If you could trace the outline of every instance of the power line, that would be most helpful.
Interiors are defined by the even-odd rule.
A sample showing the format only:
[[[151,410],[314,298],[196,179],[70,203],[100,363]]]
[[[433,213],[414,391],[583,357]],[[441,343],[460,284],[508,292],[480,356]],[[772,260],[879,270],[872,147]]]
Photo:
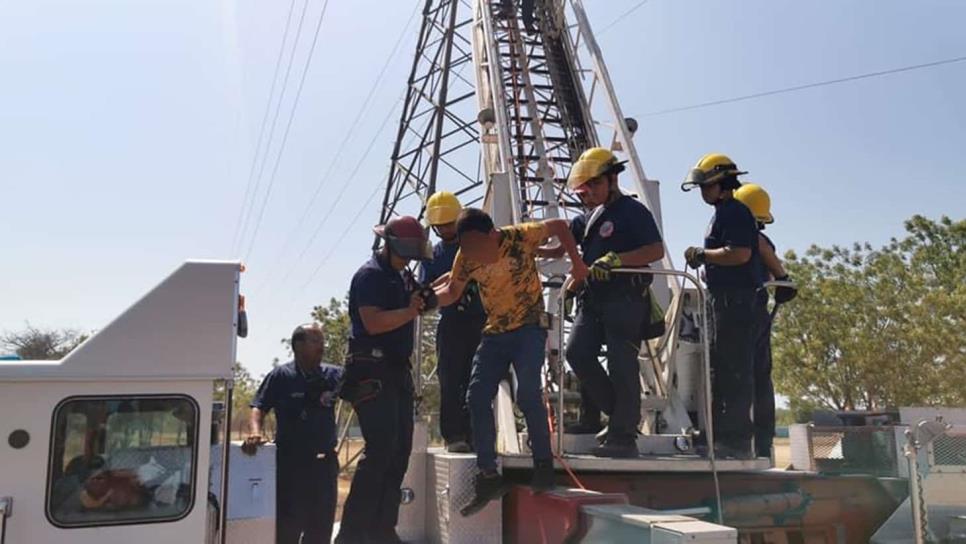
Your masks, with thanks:
[[[308,249],[312,245],[335,210],[356,176],[388,124],[402,99],[396,101],[383,120],[379,128],[373,136],[363,154],[358,161],[337,195],[313,232],[306,246]],[[300,261],[298,258],[289,269],[284,278],[287,279]],[[323,262],[313,271],[307,284],[311,281],[321,268],[324,263]]]
[[[271,149],[274,133],[288,86],[289,79],[294,62],[302,29],[307,11],[309,0],[305,0],[300,15],[291,51],[288,58],[286,69],[278,99],[268,133],[268,138],[264,150],[263,160],[256,176],[251,200],[247,206],[238,240],[238,247],[232,249],[240,251],[249,225],[258,195],[268,155]]]
[[[650,0],[642,0],[600,29],[597,33],[598,35],[602,34],[614,26],[622,22],[624,18],[631,14],[646,4]]]
[[[245,261],[249,258],[256,242],[259,229],[276,180],[279,166],[285,150],[291,127],[293,123],[299,102],[317,43],[329,0],[324,0],[312,41],[302,72],[288,120],[283,135],[270,178],[266,193],[259,211],[248,248],[245,254]]]
[[[246,188],[231,244],[232,253],[240,242],[239,237],[246,207],[253,184],[255,171],[262,144],[267,123],[274,97],[283,56],[290,29],[295,6],[297,0],[291,0],[283,35],[276,60],[268,100],[266,104],[251,165]]]
[[[380,193],[380,190],[385,188],[385,184],[380,184],[375,187],[361,207],[346,226],[335,241],[335,242],[312,273],[306,282],[301,286],[300,291],[306,289],[316,277],[318,273],[342,243],[350,231],[368,208],[375,196]]]
[[[966,61],[966,56],[953,58],[879,71],[818,82],[772,90],[685,106],[655,111],[643,114],[642,117],[650,117],[732,103],[814,88],[883,76],[929,68]]]
[[[424,0],[418,0],[416,7],[396,41],[377,76],[373,82],[368,93],[356,114],[337,150],[324,173],[317,184],[314,192],[311,196],[290,235],[286,237],[285,242],[275,258],[270,262],[281,262],[282,258],[287,252],[296,235],[300,232],[305,220],[311,212],[322,190],[352,137],[363,116],[368,110],[369,105],[394,58],[398,55],[399,48],[407,34],[413,20],[419,12],[420,6]],[[311,246],[309,242],[295,260],[296,264],[301,261]],[[271,279],[270,275],[260,287],[264,286]]]

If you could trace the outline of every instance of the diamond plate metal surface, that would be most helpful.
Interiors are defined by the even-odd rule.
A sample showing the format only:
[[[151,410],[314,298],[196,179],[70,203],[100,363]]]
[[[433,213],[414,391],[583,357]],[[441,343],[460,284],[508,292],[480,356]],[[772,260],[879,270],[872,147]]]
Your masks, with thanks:
[[[933,465],[940,465],[966,467],[966,436],[953,436],[945,435],[937,438],[930,447],[932,447]]]
[[[458,511],[473,498],[473,479],[477,471],[474,454],[448,454],[439,449],[430,449],[428,455],[430,459],[427,490],[434,495],[430,498],[427,510],[428,522],[428,532],[430,541],[445,544],[499,544],[502,539],[502,501],[492,501],[485,509],[473,516],[465,518]]]

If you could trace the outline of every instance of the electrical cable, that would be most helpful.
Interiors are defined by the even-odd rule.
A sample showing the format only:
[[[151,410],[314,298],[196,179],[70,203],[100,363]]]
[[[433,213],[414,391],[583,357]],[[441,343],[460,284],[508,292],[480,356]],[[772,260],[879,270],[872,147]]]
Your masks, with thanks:
[[[420,0],[389,54],[349,127],[342,141],[324,173],[317,184],[314,192],[308,201],[290,234],[286,238],[281,249],[271,262],[281,262],[295,238],[302,228],[306,219],[311,212],[317,199],[335,167],[345,150],[363,116],[369,109],[369,105],[393,60],[397,55],[401,44],[407,34],[412,22],[419,11],[419,7],[424,0]],[[311,248],[311,240],[297,256],[292,266],[299,264]],[[271,271],[270,274],[258,288],[259,292],[271,279]]]
[[[249,258],[256,242],[259,229],[277,177],[278,169],[286,147],[290,130],[294,120],[297,109],[318,40],[327,9],[329,1],[324,0],[317,24],[314,33],[313,39],[305,62],[300,80],[276,159],[273,168],[262,204],[257,217],[248,248],[245,254],[245,261]]]
[[[626,17],[645,5],[650,0],[642,0],[606,25],[603,26],[600,30],[595,33],[599,36],[611,28],[623,21],[625,17]]]
[[[931,62],[912,65],[861,74],[818,82],[766,91],[679,107],[672,108],[645,113],[640,117],[651,117],[721,105],[814,88],[860,80],[946,65],[966,61],[966,56],[960,56]]]
[[[231,250],[233,254],[239,242],[239,237],[246,208],[253,185],[255,172],[263,141],[269,115],[274,98],[283,56],[290,29],[295,6],[297,0],[291,0],[284,31],[275,64],[270,91],[259,131],[258,137],[245,191],[231,244]]]
[[[284,75],[282,81],[282,85],[268,133],[268,139],[265,145],[264,152],[255,180],[254,187],[251,193],[251,200],[245,208],[237,242],[237,247],[232,248],[235,253],[240,252],[248,228],[259,192],[268,154],[271,148],[277,123],[286,92],[288,88],[288,83],[291,73],[308,6],[309,0],[305,0],[300,15]]]

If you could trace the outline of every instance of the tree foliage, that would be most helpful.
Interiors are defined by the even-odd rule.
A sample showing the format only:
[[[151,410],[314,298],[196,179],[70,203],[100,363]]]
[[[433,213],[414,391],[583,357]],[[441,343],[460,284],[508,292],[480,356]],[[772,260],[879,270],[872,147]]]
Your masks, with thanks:
[[[867,243],[844,247],[821,248],[813,245],[802,258],[789,251],[785,266],[799,286],[799,297],[779,310],[774,329],[775,381],[778,392],[788,396],[793,413],[809,407],[826,407],[839,410],[874,409],[912,405],[966,405],[966,256],[963,251],[966,240],[966,221],[955,221],[943,216],[938,222],[916,215],[905,223],[906,236],[875,250]]]
[[[73,329],[55,329],[34,327],[28,323],[23,331],[10,332],[0,335],[0,346],[6,351],[10,351],[17,354],[22,360],[57,360],[62,358],[88,338],[88,335]]]
[[[341,301],[331,297],[327,305],[319,305],[314,307],[311,312],[311,318],[316,322],[320,323],[324,331],[326,340],[326,346],[325,359],[327,363],[344,364],[348,343],[349,334],[351,325],[348,310],[348,294]]]

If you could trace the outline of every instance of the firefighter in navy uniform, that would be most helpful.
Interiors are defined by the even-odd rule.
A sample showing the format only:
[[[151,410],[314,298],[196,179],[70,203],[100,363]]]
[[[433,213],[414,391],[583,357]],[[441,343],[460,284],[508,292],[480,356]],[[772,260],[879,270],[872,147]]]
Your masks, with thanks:
[[[701,158],[681,186],[685,192],[699,186],[704,201],[716,208],[702,247],[689,247],[685,253],[685,260],[691,268],[705,267],[705,277],[709,295],[709,308],[712,314],[710,337],[711,341],[712,403],[715,449],[716,455],[727,458],[748,459],[753,456],[752,447],[753,428],[751,412],[754,395],[754,375],[755,301],[761,282],[759,270],[758,231],[754,217],[747,207],[734,199],[733,192],[741,186],[737,176],[743,174],[729,157],[721,154],[708,154]]]
[[[440,429],[447,451],[454,453],[468,453],[472,451],[470,415],[467,403],[467,392],[474,356],[482,337],[482,330],[486,319],[477,284],[473,282],[467,286],[459,303],[441,308],[437,330],[436,343],[440,389]],[[462,207],[456,196],[449,192],[437,192],[428,199],[425,217],[441,240],[434,246],[432,260],[423,262],[420,268],[420,283],[424,285],[443,282],[450,271],[459,248],[456,223]]]
[[[336,427],[333,407],[336,389],[342,373],[341,367],[321,364],[324,348],[324,334],[318,323],[296,327],[291,337],[294,360],[273,369],[264,379],[251,403],[250,433],[241,447],[243,452],[251,456],[264,441],[262,430],[265,415],[271,410],[275,411],[277,423],[276,450],[276,543],[281,544],[321,544],[330,542],[336,508],[338,463],[336,455]]]
[[[580,429],[587,433],[601,427],[600,410],[609,416],[608,431],[602,445],[595,449],[594,454],[605,457],[637,457],[636,439],[641,418],[641,393],[638,357],[645,328],[649,322],[651,306],[648,289],[652,275],[614,273],[611,269],[622,267],[644,267],[663,258],[664,250],[662,238],[652,214],[641,202],[621,192],[618,183],[618,175],[625,167],[610,150],[592,147],[583,153],[569,174],[568,184],[589,211],[571,222],[572,234],[580,246],[583,260],[589,267],[589,276],[579,295],[577,313],[566,351],[567,360],[580,380],[583,402]],[[607,372],[598,360],[601,347],[607,344]]]
[[[353,276],[349,294],[349,310],[351,326],[345,376],[340,396],[354,407],[365,442],[364,454],[358,464],[345,505],[337,543],[390,543],[401,542],[395,530],[401,498],[401,485],[407,469],[412,443],[414,408],[414,390],[410,357],[414,342],[414,320],[427,306],[427,295],[420,290],[406,267],[411,260],[428,258],[431,254],[426,235],[416,218],[406,216],[395,218],[373,230],[385,243]]]
[[[769,292],[763,288],[758,291],[755,303],[754,376],[755,389],[754,404],[754,440],[756,457],[771,457],[773,440],[775,432],[775,398],[771,373],[772,369],[771,337],[772,315],[768,310]],[[734,194],[734,198],[744,204],[750,210],[758,225],[758,245],[760,257],[759,276],[761,282],[774,281],[791,281],[776,253],[775,243],[763,232],[767,224],[773,223],[774,219],[770,210],[770,197],[765,189],[754,183],[744,183]],[[783,304],[793,299],[797,293],[795,287],[781,286],[775,290],[775,304]]]

